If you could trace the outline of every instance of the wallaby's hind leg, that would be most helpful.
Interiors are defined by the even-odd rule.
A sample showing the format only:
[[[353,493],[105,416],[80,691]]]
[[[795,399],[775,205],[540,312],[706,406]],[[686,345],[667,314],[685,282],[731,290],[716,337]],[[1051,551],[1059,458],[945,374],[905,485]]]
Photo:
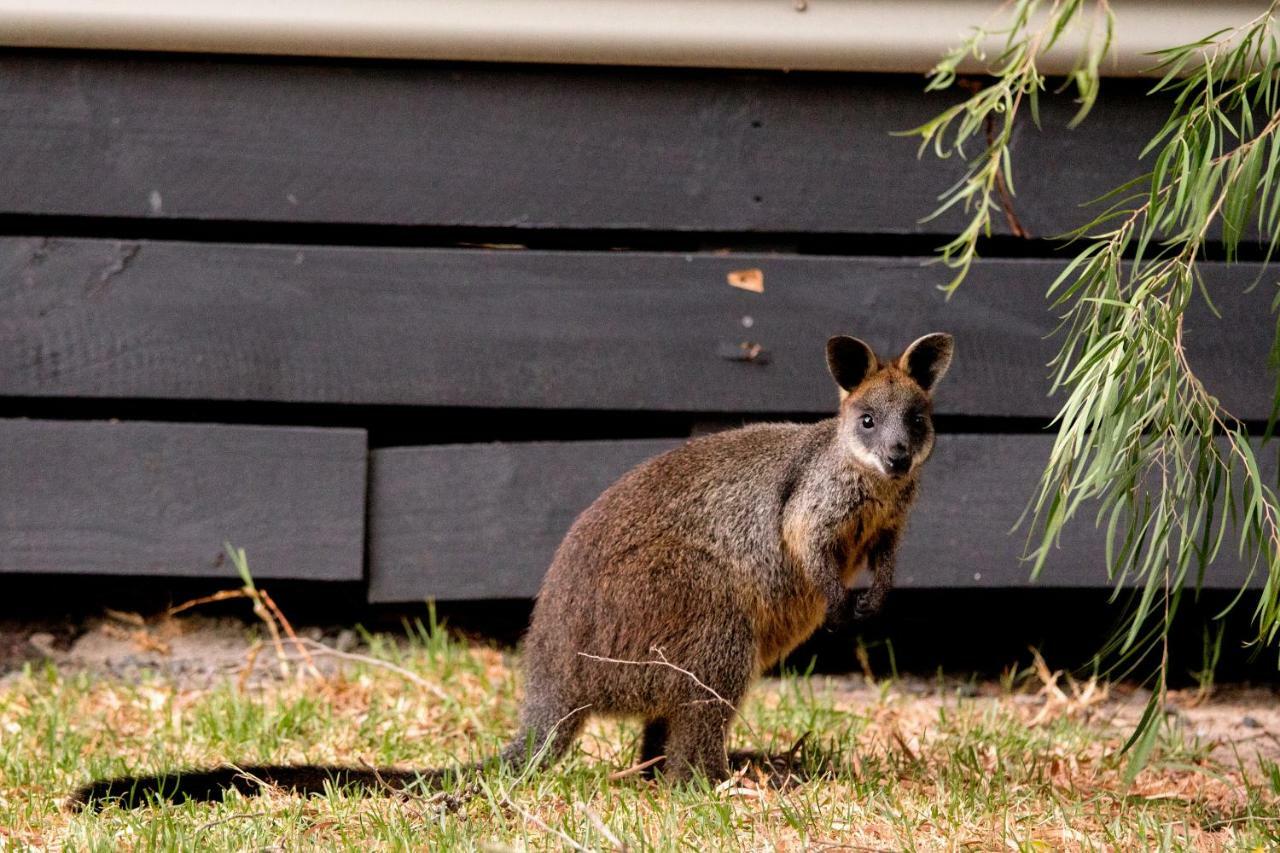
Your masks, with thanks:
[[[658,718],[648,721],[645,725],[639,759],[639,763],[647,762],[665,754],[668,735],[668,721],[664,718]],[[652,777],[661,767],[662,761],[641,771],[647,777]]]
[[[545,705],[532,706],[526,705],[522,713],[522,725],[520,731],[501,754],[501,762],[518,771],[528,768],[549,765],[564,755],[579,734],[587,718],[587,708],[555,710]]]
[[[685,781],[696,773],[703,775],[713,784],[723,780],[730,774],[726,746],[729,725],[734,711],[717,700],[706,702],[688,704],[671,716],[669,737],[667,741],[664,773],[673,781]]]

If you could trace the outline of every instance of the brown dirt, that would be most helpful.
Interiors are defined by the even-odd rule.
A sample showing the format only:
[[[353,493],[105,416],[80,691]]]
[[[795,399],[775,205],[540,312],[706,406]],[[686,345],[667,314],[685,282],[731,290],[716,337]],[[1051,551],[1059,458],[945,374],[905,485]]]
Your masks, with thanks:
[[[161,675],[188,689],[202,689],[222,678],[251,678],[256,681],[280,679],[276,656],[240,619],[187,616],[144,620],[135,614],[113,613],[82,626],[63,622],[0,622],[0,678],[27,663],[49,660],[65,670],[93,672],[132,681],[149,674]],[[1134,726],[1149,696],[1145,690],[1127,685],[1081,685],[1043,668],[1028,687],[1009,695],[997,682],[952,682],[940,688],[938,681],[905,676],[895,686],[895,692],[909,698],[910,716],[935,721],[939,707],[965,693],[978,702],[1011,702],[1033,723],[1063,714],[1078,715],[1121,730]],[[1254,766],[1259,758],[1280,763],[1280,688],[1228,685],[1204,694],[1194,691],[1176,691],[1170,694],[1168,713],[1191,735],[1210,747],[1212,759],[1235,765],[1237,756]],[[860,675],[837,680],[836,703],[864,706],[879,687]],[[308,627],[299,634],[346,652],[356,645],[355,633],[347,629],[325,631]],[[323,670],[332,671],[341,661],[321,655],[314,662]]]

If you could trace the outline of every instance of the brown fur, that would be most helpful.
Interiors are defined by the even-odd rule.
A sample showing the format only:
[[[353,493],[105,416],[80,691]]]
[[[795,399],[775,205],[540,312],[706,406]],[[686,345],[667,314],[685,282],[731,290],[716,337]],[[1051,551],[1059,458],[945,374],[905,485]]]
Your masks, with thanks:
[[[606,490],[574,523],[556,553],[537,600],[524,651],[526,696],[521,713],[522,730],[499,759],[514,766],[557,757],[569,747],[590,713],[638,717],[646,722],[642,759],[666,754],[665,775],[678,780],[699,773],[714,781],[727,775],[726,730],[752,681],[829,620],[876,611],[893,579],[893,553],[916,491],[919,467],[933,447],[928,392],[950,363],[950,338],[926,335],[896,361],[882,365],[864,344],[849,338],[835,338],[827,345],[832,372],[845,390],[838,416],[818,423],[758,425],[702,437],[638,466]],[[80,793],[81,801],[121,794],[136,779],[99,782]],[[864,566],[874,573],[871,589],[858,598],[847,591],[856,572]],[[359,770],[315,768],[341,781],[363,784]],[[412,773],[384,773],[397,784],[407,784]],[[427,780],[440,780],[442,771],[428,771]],[[884,426],[867,428],[865,419],[879,420]],[[213,788],[205,773],[199,790]],[[261,778],[263,768],[246,768]]]

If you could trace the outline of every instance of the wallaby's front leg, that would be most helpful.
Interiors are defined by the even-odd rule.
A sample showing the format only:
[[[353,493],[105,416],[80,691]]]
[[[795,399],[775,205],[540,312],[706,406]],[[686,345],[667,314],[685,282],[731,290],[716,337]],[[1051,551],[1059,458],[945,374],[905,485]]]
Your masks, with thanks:
[[[849,591],[844,585],[842,578],[842,556],[837,547],[829,539],[824,541],[815,538],[807,543],[804,558],[805,564],[809,570],[811,580],[827,602],[825,619],[828,623],[840,621],[848,608]]]
[[[849,590],[843,584],[838,560],[829,575],[825,564],[822,586],[828,602],[825,625],[829,628],[836,628],[851,621],[861,621],[876,615],[882,607],[894,580],[895,558],[898,541],[897,531],[889,530],[880,535],[869,550],[866,559],[866,567],[872,576],[870,586],[863,591]]]
[[[888,530],[881,534],[868,554],[868,567],[872,577],[870,587],[856,595],[852,617],[855,621],[867,619],[876,614],[881,610],[888,593],[893,586],[898,540],[897,530]]]

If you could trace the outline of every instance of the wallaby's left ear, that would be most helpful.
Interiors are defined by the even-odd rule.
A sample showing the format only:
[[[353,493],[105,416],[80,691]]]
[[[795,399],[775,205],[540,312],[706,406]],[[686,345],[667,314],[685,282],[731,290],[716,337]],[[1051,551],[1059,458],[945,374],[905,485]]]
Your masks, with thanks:
[[[909,345],[899,359],[899,366],[926,391],[930,391],[945,374],[950,366],[954,350],[954,339],[950,334],[940,333],[931,333],[921,337]]]
[[[877,359],[872,349],[864,341],[845,335],[839,335],[828,339],[826,346],[826,354],[829,371],[841,389],[842,399],[878,369]]]

